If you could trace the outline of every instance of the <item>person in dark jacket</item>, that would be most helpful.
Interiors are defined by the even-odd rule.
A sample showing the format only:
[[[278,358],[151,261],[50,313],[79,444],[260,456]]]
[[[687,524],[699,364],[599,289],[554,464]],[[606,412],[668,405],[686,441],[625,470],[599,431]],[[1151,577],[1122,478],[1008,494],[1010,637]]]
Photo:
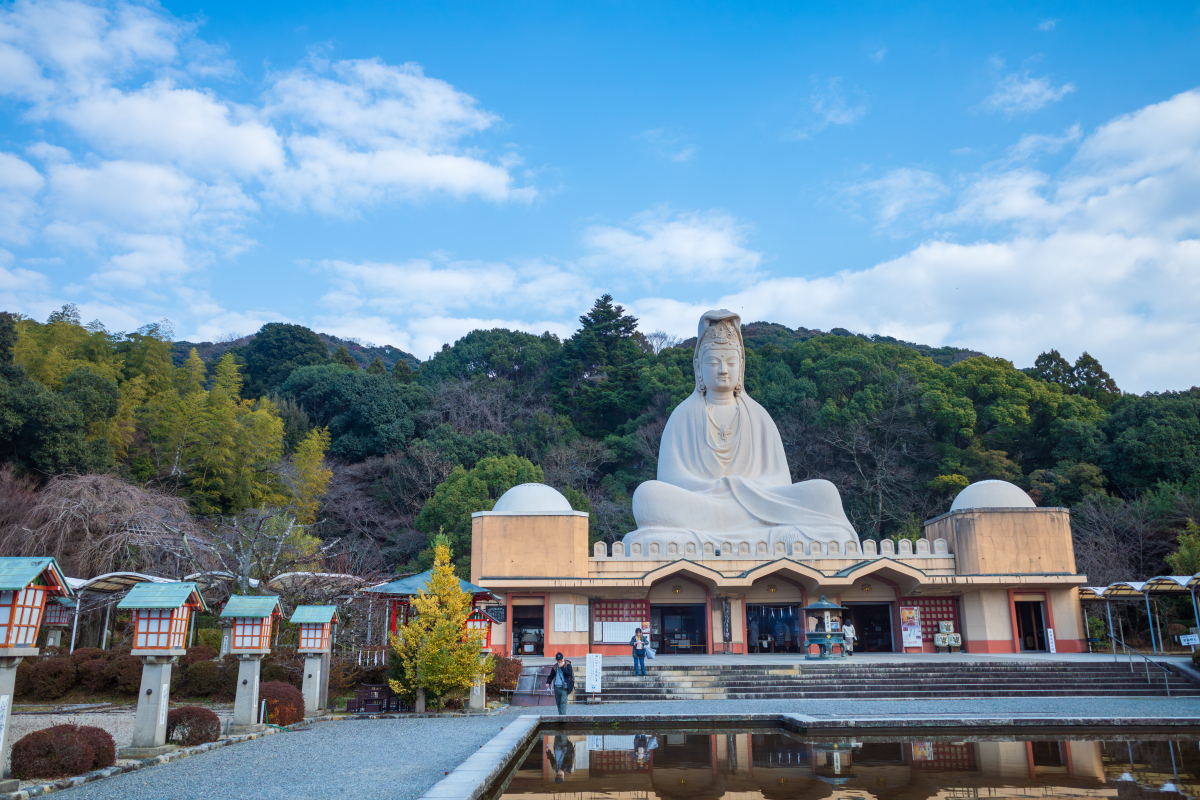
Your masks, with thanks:
[[[639,626],[630,641],[634,665],[635,676],[639,674],[645,677],[645,660],[649,643],[648,637],[644,635],[641,628]]]
[[[555,655],[556,662],[546,679],[546,686],[552,687],[559,715],[565,715],[567,701],[570,694],[574,690],[575,682],[571,662],[565,660],[563,654],[560,652]]]
[[[555,771],[555,783],[562,783],[567,775],[573,773],[574,758],[575,754],[574,745],[565,735],[559,734],[554,737],[553,747],[547,747],[546,752]]]

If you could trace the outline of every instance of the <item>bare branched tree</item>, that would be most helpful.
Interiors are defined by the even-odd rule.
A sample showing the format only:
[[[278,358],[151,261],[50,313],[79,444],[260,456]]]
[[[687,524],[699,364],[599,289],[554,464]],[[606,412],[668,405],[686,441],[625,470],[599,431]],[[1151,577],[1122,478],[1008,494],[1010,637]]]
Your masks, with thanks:
[[[656,330],[652,332],[644,335],[647,342],[650,346],[652,352],[657,355],[666,349],[677,346],[684,341],[681,337],[674,336],[662,330]]]
[[[1098,494],[1087,497],[1071,511],[1072,535],[1076,557],[1077,571],[1087,575],[1091,585],[1106,585],[1115,581],[1142,580],[1168,572],[1163,558],[1174,548],[1174,531],[1164,526],[1157,516],[1150,499],[1145,497],[1129,501]]]

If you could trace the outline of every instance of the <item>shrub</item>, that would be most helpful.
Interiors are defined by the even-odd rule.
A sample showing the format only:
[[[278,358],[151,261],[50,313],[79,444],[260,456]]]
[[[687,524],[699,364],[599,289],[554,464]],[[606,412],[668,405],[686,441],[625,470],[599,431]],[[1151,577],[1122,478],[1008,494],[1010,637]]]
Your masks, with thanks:
[[[260,683],[260,700],[266,700],[268,718],[267,721],[275,725],[286,726],[303,720],[305,711],[303,697],[300,691],[289,683],[277,681]]]
[[[493,654],[494,668],[492,677],[486,687],[489,694],[500,695],[501,690],[515,690],[523,665],[521,660],[517,658],[511,658],[501,655]]]
[[[239,662],[236,656],[232,654],[226,654],[219,663],[221,675],[220,682],[220,697],[231,700],[236,696],[239,667]]]
[[[18,663],[16,673],[14,691],[15,696],[21,697],[30,695],[32,692],[32,678],[34,667],[36,662],[28,658],[24,658]]]
[[[295,649],[290,648],[272,652],[263,659],[261,671],[261,678],[263,682],[286,682],[298,688],[302,686],[304,663],[303,657],[299,656]]]
[[[116,760],[116,747],[112,736],[102,728],[90,726],[79,726],[78,733],[93,750],[93,760],[90,770],[103,769],[114,765]]]
[[[12,776],[23,780],[33,778],[55,778],[73,776],[90,771],[95,760],[95,751],[89,742],[76,726],[67,724],[32,732],[14,744],[12,748]]]
[[[80,684],[90,692],[102,692],[112,687],[113,680],[107,672],[108,662],[103,659],[94,659],[78,665],[76,672]]]
[[[108,663],[105,673],[120,693],[137,694],[140,688],[142,673],[142,663],[139,658],[129,655],[118,655]]]
[[[1191,653],[1191,659],[1194,665],[1200,668],[1200,648]]]
[[[103,649],[93,647],[77,648],[70,656],[76,668],[80,665],[88,661],[99,659],[108,660],[112,654],[108,651]]]
[[[197,645],[211,648],[214,652],[214,654],[219,653],[222,635],[221,629],[211,628],[207,629],[198,629],[196,632],[196,640],[195,645]]]
[[[60,698],[75,685],[76,674],[74,666],[70,657],[55,656],[48,659],[39,660],[34,666],[31,678],[31,687],[33,695],[41,699],[52,700]]]
[[[216,713],[206,708],[195,706],[184,706],[169,711],[167,719],[167,740],[175,741],[184,746],[194,746],[218,740],[220,733],[220,721]],[[207,664],[215,669],[216,665],[210,662]]]
[[[210,696],[218,692],[222,687],[220,669],[217,663],[213,661],[201,661],[190,665],[186,669],[186,688],[188,693],[194,696]]]
[[[184,657],[180,661],[183,667],[187,667],[202,661],[213,661],[217,656],[217,651],[213,648],[202,645],[195,645],[189,649]]]

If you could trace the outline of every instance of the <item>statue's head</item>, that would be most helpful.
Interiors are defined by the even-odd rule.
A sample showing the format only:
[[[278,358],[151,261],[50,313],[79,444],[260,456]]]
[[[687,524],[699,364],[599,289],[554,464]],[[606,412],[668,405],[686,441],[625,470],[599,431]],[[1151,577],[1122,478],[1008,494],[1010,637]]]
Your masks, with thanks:
[[[703,395],[711,388],[718,390],[731,386],[733,393],[738,396],[743,390],[744,378],[745,356],[741,333],[740,316],[725,309],[706,311],[700,319],[697,342],[693,363],[697,390]]]

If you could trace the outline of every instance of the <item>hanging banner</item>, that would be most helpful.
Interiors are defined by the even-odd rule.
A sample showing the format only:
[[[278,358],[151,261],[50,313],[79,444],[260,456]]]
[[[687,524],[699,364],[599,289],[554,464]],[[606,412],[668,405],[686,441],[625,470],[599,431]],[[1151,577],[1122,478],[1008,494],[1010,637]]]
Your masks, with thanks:
[[[902,639],[904,647],[922,647],[922,636],[919,607],[905,607],[900,608],[901,619]]]
[[[722,601],[722,632],[723,642],[728,643],[732,642],[731,609],[731,602],[729,598],[724,598]]]
[[[601,693],[602,679],[602,654],[596,653],[588,653],[586,659],[586,693]]]
[[[1052,628],[1046,628],[1046,634],[1048,649],[1049,653],[1056,653],[1056,648],[1054,632]]]

